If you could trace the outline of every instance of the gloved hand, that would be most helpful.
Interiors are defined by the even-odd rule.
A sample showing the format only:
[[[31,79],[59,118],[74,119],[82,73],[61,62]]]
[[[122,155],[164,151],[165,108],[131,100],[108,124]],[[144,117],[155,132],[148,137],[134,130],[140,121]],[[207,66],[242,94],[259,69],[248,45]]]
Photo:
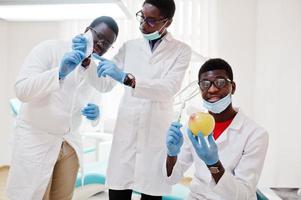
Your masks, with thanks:
[[[113,62],[106,59],[102,58],[98,56],[98,60],[99,58],[101,61],[98,66],[97,69],[98,78],[99,77],[106,77],[107,75],[114,79],[115,80],[123,84],[124,80],[126,76],[126,73],[119,69]]]
[[[86,116],[87,119],[91,120],[95,120],[99,117],[100,113],[99,107],[97,105],[90,103],[88,103],[87,106],[84,107],[81,111],[82,115]]]
[[[167,154],[170,156],[176,156],[179,154],[181,147],[183,144],[183,135],[180,129],[183,126],[178,122],[173,122],[170,127],[167,133],[166,141],[167,149]]]
[[[74,70],[78,64],[82,61],[84,57],[84,53],[80,52],[82,51],[77,51],[75,50],[70,52],[69,52],[64,55],[60,65],[59,74],[59,78],[61,79],[65,78],[68,74]]]
[[[199,136],[194,136],[190,130],[188,128],[188,135],[198,156],[200,159],[204,161],[206,165],[211,165],[215,164],[219,161],[218,150],[217,146],[213,138],[213,134],[211,133],[208,137],[208,141],[210,146],[208,146],[206,141],[204,137],[201,132],[197,135]]]
[[[86,38],[83,34],[82,34],[75,36],[72,40],[72,48],[73,50],[77,50],[83,52],[85,54],[87,50],[87,42],[88,42]]]

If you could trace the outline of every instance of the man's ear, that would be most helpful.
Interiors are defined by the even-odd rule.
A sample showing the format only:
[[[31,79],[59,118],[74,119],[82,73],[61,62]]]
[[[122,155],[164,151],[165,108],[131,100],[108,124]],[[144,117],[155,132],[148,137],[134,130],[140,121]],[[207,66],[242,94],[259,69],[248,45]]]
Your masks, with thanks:
[[[166,27],[169,27],[171,24],[173,20],[174,19],[169,19],[167,23],[166,22]]]
[[[231,94],[233,95],[235,93],[236,89],[236,84],[233,80],[231,84],[232,88]]]

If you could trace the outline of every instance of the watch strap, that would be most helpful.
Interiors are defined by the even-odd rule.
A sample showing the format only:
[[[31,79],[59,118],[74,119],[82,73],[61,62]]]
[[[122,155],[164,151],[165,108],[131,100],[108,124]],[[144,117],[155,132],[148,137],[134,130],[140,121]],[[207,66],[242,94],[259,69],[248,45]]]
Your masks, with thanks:
[[[128,86],[133,87],[131,88],[135,88],[136,82],[135,83],[135,78],[132,74],[128,73],[126,75],[123,83]]]

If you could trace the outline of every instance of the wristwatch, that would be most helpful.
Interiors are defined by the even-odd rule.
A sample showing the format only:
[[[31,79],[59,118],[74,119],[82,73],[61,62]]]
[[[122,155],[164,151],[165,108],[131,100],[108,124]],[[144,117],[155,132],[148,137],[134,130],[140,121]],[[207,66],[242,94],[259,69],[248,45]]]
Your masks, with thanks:
[[[133,87],[131,88],[135,88],[135,83],[136,85],[135,81],[135,78],[132,74],[128,73],[127,73],[123,83],[128,86]]]
[[[219,160],[218,162],[212,165],[207,165],[207,166],[209,170],[212,175],[217,174],[221,172],[224,172],[224,168],[221,162]]]
[[[91,61],[90,57],[92,56],[90,54],[90,56],[84,59],[81,63],[81,66],[86,69],[89,67]]]
[[[208,167],[208,168],[211,173],[212,174],[216,174],[220,172],[220,171],[218,167],[210,166],[212,167]]]
[[[210,170],[211,175],[215,182],[216,183],[218,183],[221,178],[225,172],[225,170],[221,162],[218,159],[217,163],[216,163],[212,165],[207,165],[209,172]]]

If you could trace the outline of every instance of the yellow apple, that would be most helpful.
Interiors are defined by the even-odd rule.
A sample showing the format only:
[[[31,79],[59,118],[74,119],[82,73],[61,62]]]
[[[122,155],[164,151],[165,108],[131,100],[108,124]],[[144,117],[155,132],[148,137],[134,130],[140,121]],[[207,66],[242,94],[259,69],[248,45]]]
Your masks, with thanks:
[[[190,117],[188,122],[188,126],[191,132],[196,136],[197,136],[199,132],[202,132],[203,136],[208,136],[213,130],[215,125],[215,121],[213,117],[213,116],[208,113],[200,112],[196,112],[198,113],[193,113]]]

